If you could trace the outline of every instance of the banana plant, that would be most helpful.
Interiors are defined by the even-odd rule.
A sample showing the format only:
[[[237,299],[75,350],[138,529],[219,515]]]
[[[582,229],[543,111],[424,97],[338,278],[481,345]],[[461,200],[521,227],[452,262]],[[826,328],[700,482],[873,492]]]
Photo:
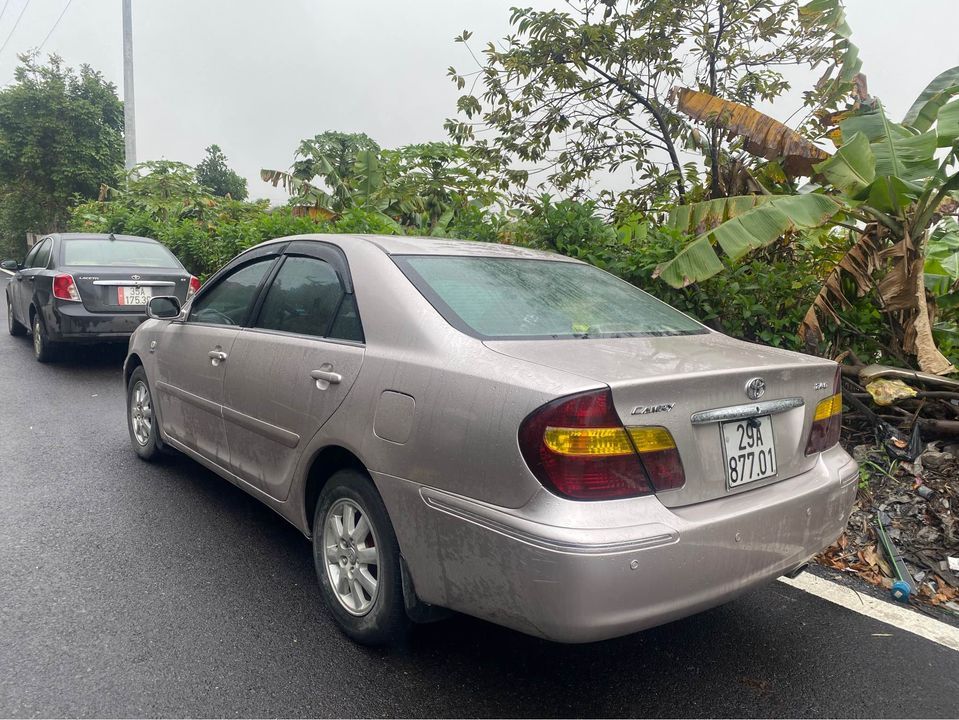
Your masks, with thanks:
[[[915,356],[922,370],[942,374],[956,371],[936,347],[932,334],[933,308],[928,304],[927,285],[955,292],[953,270],[959,275],[959,227],[947,217],[955,211],[959,190],[959,66],[940,75],[922,92],[901,123],[891,122],[880,102],[868,97],[862,77],[860,98],[851,110],[833,116],[839,125],[831,135],[839,147],[829,154],[758,111],[697,92],[679,90],[678,110],[741,137],[745,151],[765,159],[777,158],[794,173],[814,179],[802,193],[724,198],[683,206],[670,213],[669,224],[694,238],[673,258],[656,269],[656,275],[677,289],[711,277],[747,254],[783,238],[796,238],[797,231],[833,225],[853,230],[857,240],[827,276],[799,331],[811,348],[822,339],[821,319],[840,321],[840,311],[852,304],[841,279],[849,277],[858,296],[876,292],[880,310],[887,314],[905,352]]]

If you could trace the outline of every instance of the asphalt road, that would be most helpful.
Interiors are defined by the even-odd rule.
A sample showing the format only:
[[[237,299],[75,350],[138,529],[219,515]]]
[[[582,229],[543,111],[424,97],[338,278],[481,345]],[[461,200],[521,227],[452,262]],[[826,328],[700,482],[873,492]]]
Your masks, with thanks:
[[[33,361],[29,338],[14,338],[0,334],[0,714],[7,716],[879,716],[953,717],[959,714],[959,653],[779,583],[712,611],[627,638],[585,646],[558,646],[462,616],[418,629],[407,647],[393,651],[363,649],[344,638],[326,615],[316,588],[309,544],[277,515],[191,461],[181,458],[153,466],[139,461],[128,446],[120,372],[124,349],[86,349],[46,367]]]

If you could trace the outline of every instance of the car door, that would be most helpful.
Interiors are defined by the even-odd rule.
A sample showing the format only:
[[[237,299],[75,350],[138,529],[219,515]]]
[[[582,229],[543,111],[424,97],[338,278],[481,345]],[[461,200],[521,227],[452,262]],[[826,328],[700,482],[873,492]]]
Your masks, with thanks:
[[[21,267],[14,274],[8,284],[9,295],[14,317],[26,326],[29,326],[28,318],[25,318],[20,297],[23,284],[23,270],[30,266],[39,248],[39,244],[36,244],[28,253]]]
[[[22,269],[15,274],[14,279],[16,287],[14,300],[17,311],[15,315],[24,325],[30,327],[29,308],[34,296],[36,285],[37,275],[45,268],[49,261],[52,238],[48,237],[37,243],[27,256]]]
[[[222,398],[224,373],[230,361],[235,339],[241,328],[248,320],[257,298],[277,260],[276,255],[252,259],[229,269],[201,292],[189,307],[189,313],[185,320],[170,322],[162,333],[155,349],[157,356],[157,391],[159,398],[164,432],[173,439],[223,468],[228,467],[229,451],[222,418]]]
[[[364,354],[363,334],[345,256],[333,246],[312,242],[293,242],[263,295],[250,327],[238,331],[227,367],[224,394],[224,422],[229,443],[231,471],[280,501],[288,496],[292,474],[303,448],[341,404],[359,373]]]

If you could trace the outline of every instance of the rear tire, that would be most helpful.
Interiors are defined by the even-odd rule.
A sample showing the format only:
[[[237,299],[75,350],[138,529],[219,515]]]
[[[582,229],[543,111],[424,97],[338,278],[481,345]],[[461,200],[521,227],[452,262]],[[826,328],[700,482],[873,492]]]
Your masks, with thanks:
[[[27,328],[21,323],[15,319],[12,306],[11,300],[8,294],[6,301],[7,309],[8,329],[10,336],[24,336],[27,332]]]
[[[33,345],[34,355],[36,360],[41,363],[46,363],[51,362],[57,358],[57,348],[55,344],[50,341],[48,337],[41,321],[39,313],[35,312],[32,319]]]
[[[155,403],[143,366],[134,369],[128,382],[127,391],[127,423],[132,447],[135,453],[142,459],[149,462],[156,460],[164,451],[164,447],[158,436],[157,417],[155,410]]]
[[[329,479],[319,497],[314,515],[313,534],[314,559],[321,590],[331,615],[344,633],[357,642],[366,645],[393,644],[404,640],[412,624],[405,611],[398,543],[385,506],[370,478],[359,471],[347,469],[336,473]]]

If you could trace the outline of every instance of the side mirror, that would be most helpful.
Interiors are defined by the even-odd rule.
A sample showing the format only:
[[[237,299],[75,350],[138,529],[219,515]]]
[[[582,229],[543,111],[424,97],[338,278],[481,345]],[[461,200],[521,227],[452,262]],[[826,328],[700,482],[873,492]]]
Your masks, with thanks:
[[[173,296],[156,296],[149,299],[146,309],[146,314],[148,318],[155,319],[172,319],[177,318],[180,314],[181,307],[178,299]]]
[[[0,264],[0,268],[12,272],[17,272],[20,268],[20,264],[15,260],[3,260]]]

